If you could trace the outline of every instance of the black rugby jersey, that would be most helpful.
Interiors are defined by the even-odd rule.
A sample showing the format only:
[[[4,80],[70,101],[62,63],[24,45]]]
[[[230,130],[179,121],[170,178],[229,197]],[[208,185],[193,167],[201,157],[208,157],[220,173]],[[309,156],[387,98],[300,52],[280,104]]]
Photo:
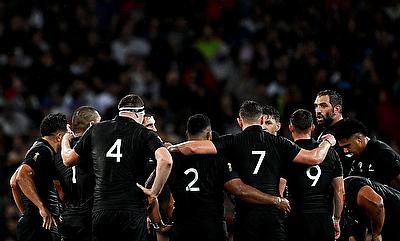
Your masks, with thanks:
[[[23,164],[26,164],[31,167],[34,172],[33,180],[37,191],[38,195],[46,208],[54,215],[59,215],[58,197],[54,186],[53,181],[55,175],[55,171],[54,162],[55,152],[49,143],[45,140],[40,138],[34,143],[28,151],[23,161]],[[24,213],[25,214],[37,213],[38,211],[37,207],[22,193],[22,200],[25,208]]]
[[[324,160],[321,164],[312,166],[291,162],[288,167],[285,177],[287,180],[287,184],[291,193],[293,201],[291,204],[293,212],[328,212],[330,190],[332,179],[343,175],[341,165],[338,154],[331,148]],[[314,139],[301,139],[294,142],[303,148],[310,150],[315,148],[319,145]]]
[[[64,209],[63,214],[69,213],[84,214],[92,211],[93,200],[94,184],[94,177],[93,166],[90,156],[88,161],[81,161],[78,165],[71,167],[66,167],[63,163],[60,153],[57,153],[55,161],[55,164],[57,172],[57,178],[60,182],[64,193],[65,194],[63,203]],[[81,137],[77,137],[72,139],[72,145],[76,144]],[[80,155],[80,160],[85,157]]]
[[[381,183],[389,185],[392,180],[400,174],[400,155],[393,150],[392,148],[382,141],[372,139],[367,143],[366,147],[360,156],[355,158],[357,159],[353,164],[351,175],[357,176],[361,176],[370,178]]]
[[[262,126],[254,125],[248,127],[240,133],[235,135],[226,135],[212,141],[216,147],[219,154],[223,154],[232,165],[234,170],[238,173],[243,182],[256,188],[263,192],[277,196],[279,196],[279,192],[278,187],[280,178],[282,173],[282,169],[286,167],[288,162],[292,161],[301,149],[294,143],[283,137],[272,135],[262,130]],[[239,200],[237,204],[250,205]]]
[[[362,187],[367,186],[371,187],[373,190],[383,198],[385,213],[385,220],[382,232],[383,240],[395,241],[400,240],[400,233],[398,229],[400,225],[400,192],[390,187],[364,177],[350,176],[344,179],[346,197],[345,200],[345,204],[344,219],[348,227],[347,231],[351,235],[353,231],[359,229],[356,225],[369,225],[370,223],[363,211],[357,206],[357,197],[358,193]]]
[[[343,174],[344,177],[348,176],[351,171],[351,168],[354,161],[354,157],[353,156],[349,156],[345,154],[343,148],[340,147],[338,142],[337,141],[334,147],[334,148],[337,153],[342,164]],[[320,137],[327,134],[331,134],[335,137],[336,137],[336,133],[339,125],[343,120],[343,119],[330,126],[325,128],[324,129],[318,136],[318,141],[320,141]]]
[[[92,158],[95,177],[94,206],[93,210],[132,210],[137,207],[144,207],[144,194],[134,183],[144,184],[145,178],[145,166],[147,161],[154,153],[158,148],[163,147],[161,140],[153,131],[147,129],[130,118],[118,116],[115,119],[99,123],[89,128],[78,142],[74,148],[79,156],[89,156]],[[91,158],[83,158],[82,161],[87,162]]]
[[[237,177],[232,171],[231,165],[217,155],[201,155],[185,156],[179,153],[173,153],[173,157],[174,163],[168,183],[171,191],[175,200],[175,210],[174,208],[175,223],[181,225],[185,225],[184,221],[191,226],[198,225],[209,220],[213,220],[213,223],[223,220],[224,207],[223,206],[223,194],[224,184],[230,180]]]

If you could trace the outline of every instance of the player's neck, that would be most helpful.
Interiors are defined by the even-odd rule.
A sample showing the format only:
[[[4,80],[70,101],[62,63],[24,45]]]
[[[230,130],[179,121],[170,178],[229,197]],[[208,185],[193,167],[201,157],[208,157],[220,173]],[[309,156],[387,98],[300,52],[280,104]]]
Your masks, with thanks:
[[[343,117],[341,113],[338,117],[339,118],[335,118],[330,125],[331,126],[335,125],[335,124],[343,119]]]
[[[42,139],[46,140],[50,145],[53,149],[54,150],[57,152],[59,144],[60,143],[56,141],[53,137],[49,136],[44,136],[46,137],[42,137]]]
[[[261,124],[259,123],[243,123],[242,130],[244,130],[248,127],[253,126],[261,126]]]
[[[311,134],[309,133],[302,133],[292,132],[292,137],[294,141],[296,141],[302,139],[311,139]]]

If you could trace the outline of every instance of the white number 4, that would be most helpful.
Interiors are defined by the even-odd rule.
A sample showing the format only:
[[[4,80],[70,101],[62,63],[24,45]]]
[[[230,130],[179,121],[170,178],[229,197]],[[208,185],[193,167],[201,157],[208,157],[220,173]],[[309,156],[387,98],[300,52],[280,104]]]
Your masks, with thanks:
[[[121,156],[122,158],[121,147],[121,139],[117,139],[111,148],[107,151],[106,156],[107,157],[112,157],[116,158],[116,162],[120,162]],[[115,151],[117,152],[113,153],[115,149],[117,150]]]
[[[252,154],[255,155],[260,155],[259,159],[255,168],[253,172],[253,174],[257,174],[263,161],[266,154],[266,152],[264,151],[252,151]]]

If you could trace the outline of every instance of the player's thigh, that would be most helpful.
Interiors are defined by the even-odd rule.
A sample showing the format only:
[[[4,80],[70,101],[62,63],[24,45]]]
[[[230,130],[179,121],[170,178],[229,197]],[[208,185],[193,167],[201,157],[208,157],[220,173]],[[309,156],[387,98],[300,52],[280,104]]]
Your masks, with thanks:
[[[93,241],[105,241],[109,240],[128,241],[143,241],[147,240],[146,212],[145,208],[144,210],[140,210],[130,211],[98,211],[93,213],[92,227],[93,233]]]
[[[61,225],[61,235],[63,239],[63,241],[91,241],[92,237],[92,221],[91,212],[90,214],[84,215],[66,215],[63,217],[63,221]]]
[[[42,220],[40,216],[32,215],[34,216],[27,215],[23,215],[19,220],[17,224],[17,229],[16,233],[17,239],[19,241],[57,241],[59,237],[57,233],[56,234],[52,234],[51,230],[47,230],[42,227]],[[52,231],[57,232],[57,229]]]
[[[215,222],[211,221],[207,223],[205,219],[202,223],[194,223],[190,222],[180,225],[175,223],[172,232],[170,241],[185,241],[189,240],[194,241],[201,241],[205,240],[210,241],[226,241],[227,236],[223,226],[223,221]]]
[[[240,214],[235,222],[234,239],[236,241],[246,241],[250,240],[259,241],[257,240],[264,241],[266,240],[271,241],[281,241],[285,240],[286,236],[284,226],[284,219],[283,215],[279,210],[272,208],[265,209],[257,209],[248,211]]]
[[[289,241],[321,241],[319,240],[334,241],[334,228],[332,220],[330,214],[320,213],[309,213],[305,214],[296,215],[292,214],[293,216],[289,217],[288,238]]]

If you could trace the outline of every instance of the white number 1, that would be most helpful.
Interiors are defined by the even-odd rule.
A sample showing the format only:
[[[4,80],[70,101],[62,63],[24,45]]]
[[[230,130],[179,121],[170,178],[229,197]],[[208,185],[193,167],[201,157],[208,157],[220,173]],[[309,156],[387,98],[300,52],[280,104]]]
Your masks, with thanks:
[[[264,151],[252,151],[253,156],[254,154],[256,155],[260,155],[259,159],[255,168],[253,172],[253,174],[257,174],[262,163],[262,162],[264,159],[266,152]]]
[[[72,183],[77,183],[76,174],[76,166],[73,166],[72,169]]]
[[[116,158],[116,162],[120,162],[121,156],[122,158],[122,153],[120,152],[121,146],[121,139],[117,139],[111,148],[107,151],[106,156],[107,157],[114,157]],[[116,148],[116,153],[113,153],[113,152]]]

